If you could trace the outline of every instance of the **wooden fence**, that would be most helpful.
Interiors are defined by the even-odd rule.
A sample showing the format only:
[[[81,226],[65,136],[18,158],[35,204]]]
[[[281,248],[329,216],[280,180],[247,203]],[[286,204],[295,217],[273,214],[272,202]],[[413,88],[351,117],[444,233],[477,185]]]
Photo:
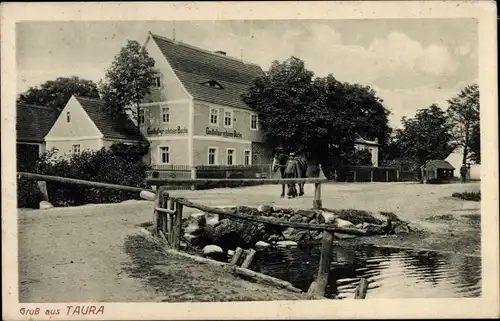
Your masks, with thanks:
[[[272,177],[271,164],[265,165],[199,165],[195,166],[183,165],[153,165],[152,170],[147,173],[147,179],[154,178],[165,179],[171,179],[168,185],[170,189],[184,190],[182,189],[204,189],[222,187],[236,187],[242,185],[254,185],[259,183],[253,182],[240,183],[238,186],[234,182],[224,181],[220,181],[216,184],[211,183],[191,184],[176,182],[175,179],[193,179],[200,178],[204,179],[209,178],[217,179],[246,178],[268,178]]]
[[[153,234],[161,238],[171,247],[174,252],[179,253],[182,236],[182,216],[184,207],[195,208],[204,212],[216,214],[225,217],[280,226],[311,230],[321,230],[323,235],[321,255],[317,277],[309,287],[308,294],[312,296],[324,296],[328,280],[333,249],[334,232],[355,235],[366,235],[365,231],[360,229],[335,227],[325,224],[314,224],[285,221],[281,219],[263,216],[255,216],[237,212],[237,210],[226,210],[214,208],[191,202],[183,198],[170,197],[167,188],[161,178],[150,178],[150,184],[158,186],[157,191],[135,187],[89,181],[23,172],[19,172],[18,176],[30,180],[36,180],[41,188],[48,181],[88,186],[99,188],[103,188],[132,191],[140,193],[141,198],[155,202],[153,213]],[[260,184],[270,184],[311,183],[315,185],[314,191],[313,208],[319,211],[322,207],[321,190],[321,184],[327,180],[319,166],[319,177],[313,178],[291,179],[258,179]],[[249,267],[255,251],[249,250],[246,258],[241,267],[235,267],[235,273],[269,282],[282,287],[286,287],[292,290],[297,290],[287,282],[249,270]],[[250,179],[176,179],[180,182],[187,184],[224,181],[246,181]],[[361,280],[359,288],[355,295],[355,299],[362,299],[366,296],[367,284],[365,280]],[[241,249],[236,249],[235,256],[241,256]],[[50,200],[45,190],[45,202]],[[238,260],[233,257],[232,264]]]
[[[243,185],[255,185],[259,184],[258,178],[270,178],[274,176],[272,172],[270,163],[262,165],[234,165],[230,166],[212,165],[200,165],[191,167],[187,165],[154,165],[152,170],[148,174],[147,178],[171,179],[168,186],[172,189],[202,189],[222,187],[235,187]],[[415,171],[402,170],[392,167],[350,166],[341,167],[331,172],[328,178],[333,181],[344,182],[394,182],[419,181],[419,173]],[[231,179],[236,178],[255,179],[256,180],[237,183],[234,181],[220,181],[209,183],[208,182],[189,185],[175,180],[178,179],[189,179],[195,179],[199,178],[208,179]]]
[[[395,182],[414,181],[418,181],[418,172],[414,171],[406,171],[391,167],[382,167],[360,166],[345,166],[336,170],[335,175],[335,180],[341,182]]]
[[[324,296],[330,271],[330,267],[333,251],[333,241],[335,232],[354,235],[367,235],[364,230],[353,228],[345,228],[335,227],[325,224],[314,224],[285,221],[281,219],[263,216],[255,216],[237,212],[237,210],[227,210],[214,208],[191,202],[183,198],[175,198],[170,196],[167,189],[164,185],[164,181],[157,179],[149,179],[149,184],[158,186],[153,221],[154,233],[161,238],[175,250],[179,251],[182,234],[183,236],[181,221],[184,207],[194,208],[207,213],[219,214],[222,217],[231,218],[285,227],[291,227],[299,229],[316,230],[322,231],[322,247],[318,272],[316,280],[309,287],[308,294],[314,296]],[[318,210],[322,209],[321,184],[328,181],[320,170],[320,177],[314,178],[290,179],[256,179],[261,184],[266,184],[313,183],[315,186],[314,191],[313,208]],[[200,183],[217,183],[222,181],[222,179],[193,179],[185,180],[179,179],[178,182],[183,182],[187,184]],[[245,182],[250,179],[224,179],[224,181]],[[364,295],[358,293],[356,298],[364,298]],[[245,266],[249,266],[251,262],[245,262]],[[252,271],[252,275],[257,274]],[[365,287],[361,291],[366,291]]]

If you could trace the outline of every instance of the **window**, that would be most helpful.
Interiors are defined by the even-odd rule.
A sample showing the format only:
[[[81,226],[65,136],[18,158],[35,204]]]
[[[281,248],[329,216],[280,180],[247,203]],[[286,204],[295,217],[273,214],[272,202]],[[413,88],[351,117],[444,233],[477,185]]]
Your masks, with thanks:
[[[224,113],[224,127],[232,127],[233,113],[231,110],[225,110]]]
[[[215,125],[219,124],[218,123],[218,109],[216,108],[210,108],[210,124]]]
[[[68,111],[66,114],[66,122],[69,123],[71,122],[71,113]]]
[[[138,118],[139,124],[144,124],[145,122],[145,111],[144,109],[140,109],[139,112],[139,116]]]
[[[75,153],[80,153],[80,145],[78,144],[74,145],[72,145],[72,153],[77,154]]]
[[[244,165],[251,165],[252,156],[251,155],[251,150],[245,150],[244,153]]]
[[[162,122],[167,123],[169,122],[169,107],[163,107],[162,110]]]
[[[250,128],[253,130],[257,130],[258,128],[258,116],[255,114],[251,114],[250,121]]]
[[[155,74],[153,80],[153,88],[161,88],[161,79],[160,74]]]
[[[167,146],[161,146],[163,147],[159,147],[160,153],[160,160],[162,164],[168,164],[170,163],[169,154],[169,147]]]
[[[201,84],[206,86],[209,87],[219,89],[223,89],[223,88],[218,82],[214,80],[212,80],[205,82],[201,83]]]
[[[227,165],[234,165],[235,163],[234,154],[235,156],[235,150],[233,149],[227,149],[227,155],[226,159]]]
[[[216,165],[217,161],[217,148],[214,148],[212,147],[208,149],[208,164],[211,165]]]

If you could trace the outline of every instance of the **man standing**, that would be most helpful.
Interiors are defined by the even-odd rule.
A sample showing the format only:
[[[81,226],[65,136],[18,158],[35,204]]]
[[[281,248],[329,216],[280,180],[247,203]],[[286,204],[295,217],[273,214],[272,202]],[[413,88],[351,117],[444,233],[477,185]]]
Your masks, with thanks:
[[[460,169],[461,182],[464,183],[466,183],[466,177],[468,169],[466,164],[463,164]]]
[[[298,178],[297,171],[297,164],[295,158],[295,154],[294,152],[290,152],[288,159],[287,165],[285,171],[285,177],[288,178]],[[297,193],[295,184],[289,184],[288,187],[288,196],[289,198],[296,197]]]

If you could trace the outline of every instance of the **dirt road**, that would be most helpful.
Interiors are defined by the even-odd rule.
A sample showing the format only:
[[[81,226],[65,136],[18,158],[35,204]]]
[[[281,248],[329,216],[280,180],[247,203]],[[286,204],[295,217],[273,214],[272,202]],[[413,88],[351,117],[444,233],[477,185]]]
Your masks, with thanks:
[[[21,302],[134,302],[157,301],[162,298],[151,288],[123,272],[123,265],[131,262],[123,247],[126,237],[137,230],[137,224],[152,220],[152,203],[143,201],[132,201],[120,204],[91,205],[71,208],[57,208],[43,211],[39,210],[19,210],[19,289]],[[468,213],[479,213],[479,202],[468,202],[451,198],[452,192],[479,190],[479,183],[439,185],[425,185],[409,183],[375,183],[351,184],[325,184],[323,188],[323,207],[328,208],[352,208],[374,211],[392,211],[405,220],[425,222],[425,218],[442,214],[461,215]],[[294,200],[280,199],[280,186],[258,186],[234,189],[222,189],[203,191],[177,191],[172,193],[176,196],[180,196],[208,205],[256,205],[264,203],[301,208],[312,207],[312,186],[306,186],[306,196]],[[446,230],[447,226],[432,223],[425,224]],[[194,211],[186,211],[187,216]]]
[[[129,260],[123,249],[125,237],[138,229],[135,225],[151,218],[150,203],[134,204],[124,204],[84,206],[71,208],[60,208],[43,211],[19,211],[19,289],[21,302],[83,302],[87,301],[130,302],[155,301],[155,294],[144,287],[135,279],[130,278],[122,272],[122,265]]]

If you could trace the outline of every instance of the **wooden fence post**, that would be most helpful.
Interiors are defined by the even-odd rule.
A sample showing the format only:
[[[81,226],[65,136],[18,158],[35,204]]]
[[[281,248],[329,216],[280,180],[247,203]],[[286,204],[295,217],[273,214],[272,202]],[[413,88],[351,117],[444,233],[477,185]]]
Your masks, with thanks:
[[[163,196],[163,192],[166,188],[163,186],[159,186],[156,194],[156,198],[154,203],[155,209],[153,212],[153,234],[158,237],[158,232],[160,225],[160,221],[159,223],[160,218],[160,214],[156,211],[156,208],[161,208],[162,206]]]
[[[37,183],[38,189],[41,195],[41,201],[39,204],[39,208],[42,209],[46,209],[53,208],[53,206],[50,202],[49,199],[48,190],[47,186],[46,181],[37,181]]]
[[[356,182],[356,175],[357,171],[355,168],[353,171],[354,173],[353,178],[353,182]]]
[[[253,249],[249,249],[246,254],[246,258],[245,259],[241,266],[243,268],[244,268],[248,269],[251,264],[252,261],[256,253],[257,252]]]
[[[389,182],[389,170],[386,170],[386,182]]]
[[[373,182],[373,169],[371,169],[370,172],[370,181]]]
[[[368,288],[368,282],[365,278],[361,278],[358,286],[356,289],[354,299],[365,299],[366,297],[367,292]]]
[[[320,209],[322,208],[321,189],[321,183],[315,183],[314,197],[313,202],[313,208],[316,209]]]
[[[321,253],[319,265],[318,274],[316,280],[311,285],[308,292],[310,294],[314,294],[320,296],[325,296],[326,287],[327,287],[330,268],[333,248],[333,233],[323,230],[322,248]]]
[[[398,183],[400,180],[400,172],[398,169],[396,172],[397,180]]]
[[[168,237],[168,217],[171,215],[164,213],[162,213],[162,217],[161,222],[162,223],[161,227],[161,231]],[[166,209],[168,205],[169,194],[170,193],[166,192],[160,197],[162,197],[161,202],[161,208]]]
[[[197,170],[196,166],[192,166],[191,169],[191,179],[196,179],[197,175]],[[190,188],[192,189],[190,190],[196,190],[196,185],[197,184],[193,183]]]
[[[46,181],[37,181],[37,184],[40,191],[41,192],[42,200],[43,201],[49,202],[49,198],[47,186]]]
[[[175,209],[176,213],[174,218],[173,239],[173,248],[174,250],[178,250],[180,249],[180,245],[182,225],[182,217],[183,205],[177,202],[176,201],[176,205]]]
[[[173,235],[173,216],[170,214],[168,214],[167,219],[167,224],[168,240],[171,246],[172,246],[174,240]],[[169,209],[173,211],[175,210],[175,203],[173,199],[169,199]]]
[[[238,262],[240,258],[243,253],[243,249],[239,247],[237,247],[235,251],[231,261],[230,264],[237,265]]]

